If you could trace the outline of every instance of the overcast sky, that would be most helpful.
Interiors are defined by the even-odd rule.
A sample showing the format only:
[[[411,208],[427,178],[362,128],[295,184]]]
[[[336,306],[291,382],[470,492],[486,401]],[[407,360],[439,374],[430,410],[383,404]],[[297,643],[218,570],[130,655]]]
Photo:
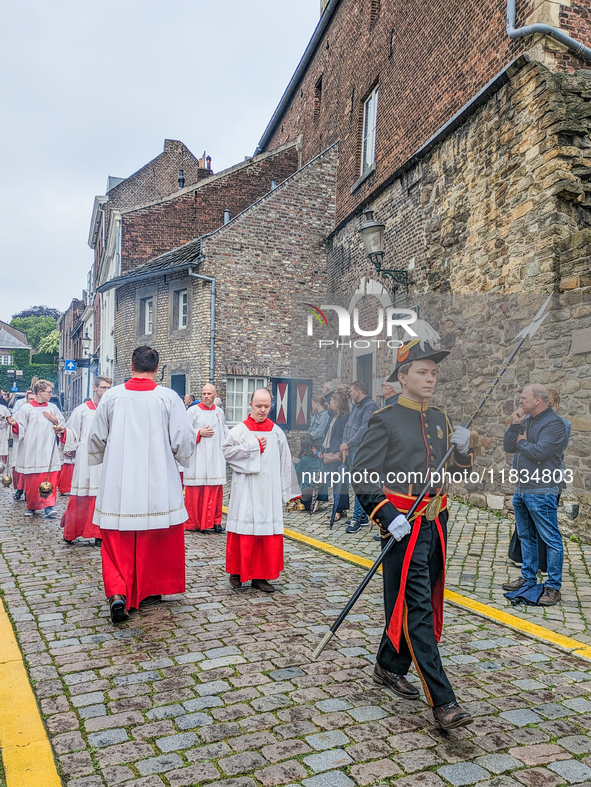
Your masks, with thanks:
[[[0,46],[1,83],[0,156],[0,254],[3,274],[0,289],[0,319],[10,321],[12,314],[32,305],[45,304],[65,311],[73,297],[80,297],[93,259],[87,241],[94,196],[105,192],[107,175],[127,177],[161,152],[165,138],[181,139],[198,157],[206,150],[212,157],[212,167],[216,172],[251,156],[318,22],[320,0],[233,0],[223,3],[200,0],[102,0],[101,4],[75,0],[22,0],[4,5]]]

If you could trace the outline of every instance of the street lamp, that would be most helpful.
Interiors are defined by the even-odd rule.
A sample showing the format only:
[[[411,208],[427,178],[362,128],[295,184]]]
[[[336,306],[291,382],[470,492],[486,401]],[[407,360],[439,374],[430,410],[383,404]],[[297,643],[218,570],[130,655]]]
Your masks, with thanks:
[[[399,284],[403,284],[408,292],[408,274],[407,270],[399,269],[383,269],[382,264],[384,256],[384,235],[385,225],[379,222],[375,221],[373,211],[368,208],[364,212],[365,220],[364,224],[360,227],[359,232],[363,239],[367,255],[373,263],[377,273],[383,276],[391,278]]]
[[[91,339],[88,334],[88,329],[86,329],[85,335],[81,338],[81,342],[84,355],[85,358],[90,358],[90,354],[89,352],[91,344]],[[90,398],[90,359],[89,361],[87,371],[87,397],[85,398]]]

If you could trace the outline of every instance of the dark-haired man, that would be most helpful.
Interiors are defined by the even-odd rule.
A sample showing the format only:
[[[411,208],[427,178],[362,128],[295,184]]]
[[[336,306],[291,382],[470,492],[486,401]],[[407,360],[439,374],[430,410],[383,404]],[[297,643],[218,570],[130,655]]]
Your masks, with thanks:
[[[442,728],[453,728],[472,722],[470,714],[459,706],[442,665],[437,643],[442,629],[446,539],[448,514],[443,479],[435,475],[435,471],[452,443],[455,449],[447,471],[471,466],[469,453],[470,431],[462,427],[452,427],[445,412],[429,405],[436,383],[437,364],[450,353],[435,350],[427,342],[416,339],[399,348],[395,372],[388,380],[401,382],[402,391],[395,404],[378,410],[371,419],[356,457],[353,480],[360,502],[370,517],[380,528],[383,548],[391,537],[397,542],[389,551],[383,563],[384,598],[386,625],[377,656],[373,679],[405,699],[419,699],[419,692],[405,678],[413,661],[436,721]],[[423,487],[429,483],[431,489],[410,523],[406,516]]]
[[[124,621],[130,608],[138,608],[141,602],[161,600],[162,595],[183,593],[185,589],[184,523],[187,519],[180,477],[176,462],[186,467],[196,442],[196,434],[189,421],[182,401],[177,393],[154,383],[159,361],[158,351],[143,345],[133,351],[131,366],[132,376],[126,383],[110,389],[102,397],[89,435],[88,446],[90,465],[104,464],[93,519],[101,529],[103,578],[113,623]]]
[[[369,395],[369,388],[365,382],[358,380],[350,385],[349,396],[352,402],[351,412],[343,433],[343,442],[340,446],[340,451],[347,460],[349,468],[353,467],[357,451],[360,446],[371,416],[378,408],[377,404]],[[345,532],[350,533],[357,532],[361,527],[369,525],[369,520],[356,495],[355,498],[354,513]]]

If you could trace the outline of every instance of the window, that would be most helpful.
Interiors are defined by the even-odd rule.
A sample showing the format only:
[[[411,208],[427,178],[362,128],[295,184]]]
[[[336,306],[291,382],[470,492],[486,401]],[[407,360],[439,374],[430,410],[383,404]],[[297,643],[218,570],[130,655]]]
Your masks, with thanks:
[[[320,77],[315,85],[314,90],[314,119],[318,118],[320,114],[322,98],[322,77]]]
[[[149,335],[153,333],[154,327],[154,300],[152,296],[141,300],[140,303],[140,332],[145,335]]]
[[[13,356],[9,355],[0,355],[0,365],[11,365],[14,363],[13,358]]]
[[[178,292],[178,319],[177,326],[178,330],[187,328],[188,308],[188,293],[187,289],[182,291]]]
[[[365,101],[363,109],[362,153],[361,169],[362,176],[375,161],[375,145],[377,114],[378,98],[378,87],[376,87]]]
[[[267,378],[228,377],[226,387],[226,410],[225,414],[227,422],[233,425],[245,420],[249,413],[249,401],[252,393],[259,388],[267,387]]]

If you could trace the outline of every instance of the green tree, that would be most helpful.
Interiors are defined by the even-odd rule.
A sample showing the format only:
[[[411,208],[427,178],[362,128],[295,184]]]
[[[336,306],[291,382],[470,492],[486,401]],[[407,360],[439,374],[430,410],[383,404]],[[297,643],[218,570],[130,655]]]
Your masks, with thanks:
[[[56,328],[40,340],[38,349],[40,353],[54,354],[59,352],[59,332]]]
[[[10,324],[15,328],[24,332],[27,336],[28,342],[36,352],[39,347],[40,341],[57,329],[56,320],[52,317],[40,317],[30,316],[32,317],[13,318]]]

